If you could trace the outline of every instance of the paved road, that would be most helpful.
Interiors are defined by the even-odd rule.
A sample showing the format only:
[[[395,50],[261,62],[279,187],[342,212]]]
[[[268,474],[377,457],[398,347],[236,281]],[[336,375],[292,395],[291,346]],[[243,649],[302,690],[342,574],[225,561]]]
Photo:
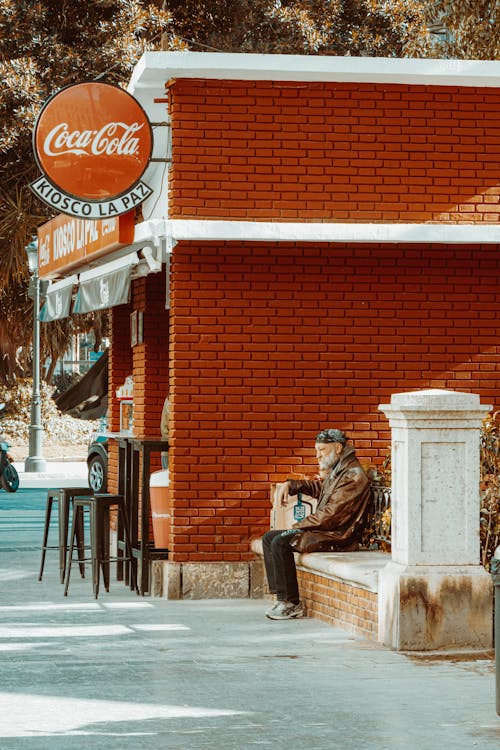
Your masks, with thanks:
[[[244,600],[171,602],[137,596],[114,580],[109,594],[104,593],[97,602],[92,598],[90,581],[75,578],[66,600],[59,582],[55,552],[49,553],[43,582],[37,580],[45,494],[42,490],[23,490],[12,496],[0,491],[0,690],[0,750],[70,750],[87,748],[133,750],[249,750],[260,747],[359,750],[472,750],[497,750],[500,746],[500,721],[494,710],[494,675],[492,662],[413,661],[314,620],[275,622],[263,618],[263,602]]]

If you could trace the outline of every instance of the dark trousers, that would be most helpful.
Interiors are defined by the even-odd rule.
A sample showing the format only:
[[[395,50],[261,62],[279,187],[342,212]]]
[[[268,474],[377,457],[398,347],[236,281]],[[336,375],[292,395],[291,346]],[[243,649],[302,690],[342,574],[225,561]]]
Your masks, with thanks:
[[[290,542],[294,534],[301,533],[295,530],[272,530],[263,535],[262,541],[265,567],[270,592],[276,594],[278,600],[291,602],[298,604],[300,600],[299,595],[294,554]]]

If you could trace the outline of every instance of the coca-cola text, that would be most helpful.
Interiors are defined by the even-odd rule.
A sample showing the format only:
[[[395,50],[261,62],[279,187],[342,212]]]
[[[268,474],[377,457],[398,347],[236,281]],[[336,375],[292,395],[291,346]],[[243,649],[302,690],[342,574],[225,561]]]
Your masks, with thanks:
[[[63,154],[72,153],[78,155],[133,155],[138,151],[140,140],[134,137],[135,133],[142,129],[143,125],[136,122],[129,124],[118,122],[109,122],[97,130],[70,131],[68,123],[60,123],[51,130],[46,137],[43,144],[43,151],[48,156],[58,156]]]

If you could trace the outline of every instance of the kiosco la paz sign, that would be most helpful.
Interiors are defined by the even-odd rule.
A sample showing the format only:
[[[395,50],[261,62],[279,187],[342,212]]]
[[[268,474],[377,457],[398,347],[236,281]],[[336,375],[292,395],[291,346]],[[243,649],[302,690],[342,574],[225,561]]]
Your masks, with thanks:
[[[40,199],[53,208],[66,214],[85,219],[101,219],[119,215],[130,210],[144,201],[153,191],[140,180],[150,161],[153,141],[151,127],[146,114],[135,98],[119,87],[97,82],[88,82],[69,86],[59,91],[46,101],[37,119],[33,134],[33,144],[36,161],[43,175],[31,184],[31,188]]]
[[[55,278],[65,273],[69,270],[78,268],[82,263],[90,258],[95,259],[133,242],[134,232],[134,211],[115,217],[102,220],[81,219],[63,214],[60,214],[38,228],[39,272],[41,278]]]
[[[70,196],[54,187],[45,177],[40,177],[29,186],[40,199],[53,208],[57,209],[63,213],[79,218],[102,219],[123,214],[141,203],[152,194],[152,190],[144,183],[140,181],[134,185],[134,189],[130,190],[124,195],[112,200],[97,202],[82,201]]]

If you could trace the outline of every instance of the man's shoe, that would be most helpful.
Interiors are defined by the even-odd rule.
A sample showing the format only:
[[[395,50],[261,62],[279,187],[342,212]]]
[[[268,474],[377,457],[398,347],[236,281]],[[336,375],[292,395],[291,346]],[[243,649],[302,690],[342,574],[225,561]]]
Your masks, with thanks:
[[[301,603],[296,604],[286,601],[278,601],[274,607],[265,614],[269,619],[278,620],[284,620],[298,618],[302,618],[304,615],[304,610]]]
[[[276,601],[270,608],[265,611],[265,616],[268,617],[269,617],[271,613],[275,611],[282,602]]]

